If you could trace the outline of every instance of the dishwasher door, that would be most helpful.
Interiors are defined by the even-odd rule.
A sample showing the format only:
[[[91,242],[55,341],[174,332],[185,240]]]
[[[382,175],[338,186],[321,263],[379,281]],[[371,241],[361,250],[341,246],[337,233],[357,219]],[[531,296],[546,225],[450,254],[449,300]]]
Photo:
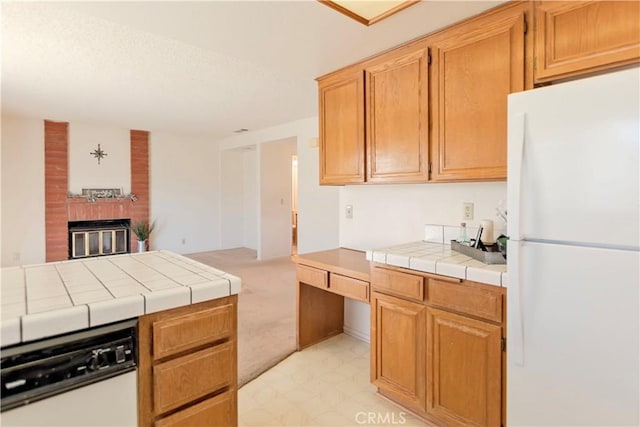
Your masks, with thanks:
[[[0,423],[3,427],[22,426],[86,426],[133,427],[137,425],[137,385],[136,370],[134,370],[60,394],[0,413]]]

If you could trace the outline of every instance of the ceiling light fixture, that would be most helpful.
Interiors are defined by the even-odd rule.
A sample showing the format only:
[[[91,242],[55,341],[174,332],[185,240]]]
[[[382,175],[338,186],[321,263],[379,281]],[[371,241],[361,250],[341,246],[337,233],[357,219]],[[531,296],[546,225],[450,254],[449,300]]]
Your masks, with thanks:
[[[351,0],[317,0],[321,3],[365,25],[369,26],[386,18],[408,7],[418,3],[420,0]]]

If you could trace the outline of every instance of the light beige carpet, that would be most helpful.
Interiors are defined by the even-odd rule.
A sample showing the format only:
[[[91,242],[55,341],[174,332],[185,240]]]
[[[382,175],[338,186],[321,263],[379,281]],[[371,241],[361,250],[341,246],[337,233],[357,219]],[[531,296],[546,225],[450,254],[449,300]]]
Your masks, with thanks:
[[[188,254],[190,258],[240,277],[242,281],[241,291],[238,297],[238,383],[239,387],[250,381],[275,365],[295,351],[296,342],[295,309],[295,264],[287,257],[263,261],[256,261],[256,251],[245,248],[232,249]]]

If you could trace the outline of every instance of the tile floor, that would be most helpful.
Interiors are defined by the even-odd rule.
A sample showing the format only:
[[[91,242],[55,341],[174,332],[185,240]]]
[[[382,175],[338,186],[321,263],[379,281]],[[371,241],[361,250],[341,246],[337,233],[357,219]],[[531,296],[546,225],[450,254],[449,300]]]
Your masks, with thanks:
[[[369,344],[346,335],[342,334],[292,355],[239,390],[239,426],[248,426],[419,426],[428,425],[375,394],[376,389],[369,381]]]

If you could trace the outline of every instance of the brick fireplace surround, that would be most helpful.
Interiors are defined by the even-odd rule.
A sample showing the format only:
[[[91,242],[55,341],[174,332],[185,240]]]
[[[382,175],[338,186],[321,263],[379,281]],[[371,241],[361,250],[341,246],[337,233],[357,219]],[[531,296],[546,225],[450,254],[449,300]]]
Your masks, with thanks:
[[[149,131],[130,130],[131,170],[131,192],[137,196],[137,201],[133,202],[128,198],[106,199],[96,199],[93,203],[84,198],[68,198],[68,122],[45,121],[45,212],[46,262],[66,260],[69,256],[68,241],[68,221],[75,221],[131,218],[132,223],[142,220],[149,220],[149,153],[148,149]],[[135,234],[130,234],[130,248],[135,247]]]

